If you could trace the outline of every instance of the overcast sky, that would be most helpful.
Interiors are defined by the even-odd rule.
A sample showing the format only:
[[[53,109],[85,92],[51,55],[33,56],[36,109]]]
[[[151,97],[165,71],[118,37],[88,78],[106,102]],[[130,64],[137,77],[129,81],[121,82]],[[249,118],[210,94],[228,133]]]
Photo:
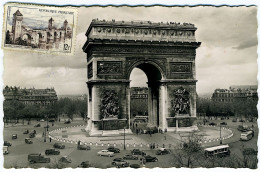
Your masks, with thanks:
[[[28,52],[12,51],[4,50],[4,73],[3,77],[5,85],[27,87],[43,88],[50,87],[55,87],[58,94],[87,94],[86,55],[81,49],[86,40],[85,33],[92,19],[96,18],[109,20],[113,19],[118,20],[148,20],[156,22],[186,22],[193,23],[197,27],[196,36],[197,41],[202,42],[201,47],[197,49],[196,62],[196,67],[197,91],[199,95],[213,92],[217,88],[227,88],[231,85],[240,85],[257,84],[257,21],[256,17],[257,11],[257,7],[191,7],[114,7],[107,7],[103,8],[99,7],[80,7],[78,13],[78,19],[76,47],[74,56],[44,54]],[[139,86],[140,80],[143,81],[140,86],[144,85],[146,79],[144,74],[139,70],[134,70],[131,76],[132,86]]]

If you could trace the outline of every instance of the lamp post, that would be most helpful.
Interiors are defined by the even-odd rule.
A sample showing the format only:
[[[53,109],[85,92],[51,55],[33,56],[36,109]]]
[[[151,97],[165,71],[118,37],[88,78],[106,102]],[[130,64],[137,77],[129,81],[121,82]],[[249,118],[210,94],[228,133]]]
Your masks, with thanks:
[[[222,144],[222,140],[221,133],[221,123],[220,125],[220,144]]]
[[[125,143],[125,126],[124,129],[124,150],[126,150]]]
[[[44,141],[45,143],[46,141],[46,128],[45,128]]]

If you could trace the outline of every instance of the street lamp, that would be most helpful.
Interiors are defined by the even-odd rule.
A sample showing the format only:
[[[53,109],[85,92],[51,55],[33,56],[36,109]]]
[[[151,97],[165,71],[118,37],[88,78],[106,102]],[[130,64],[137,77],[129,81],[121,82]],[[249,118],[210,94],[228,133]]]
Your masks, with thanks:
[[[44,142],[46,142],[46,128],[45,126],[45,131],[44,138]]]
[[[220,125],[220,144],[222,144],[222,140],[221,133],[221,123]]]
[[[125,126],[124,129],[124,150],[126,150],[125,143]]]

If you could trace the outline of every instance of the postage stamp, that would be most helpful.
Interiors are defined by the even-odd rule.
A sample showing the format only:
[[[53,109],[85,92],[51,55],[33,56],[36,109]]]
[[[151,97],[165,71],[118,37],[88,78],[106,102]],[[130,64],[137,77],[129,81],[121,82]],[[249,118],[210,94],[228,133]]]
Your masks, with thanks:
[[[4,18],[3,33],[2,48],[7,49],[11,49],[35,51],[39,52],[60,53],[73,54],[74,50],[74,46],[76,35],[77,9],[72,7],[60,7],[37,5],[27,4],[11,3],[7,3],[4,8],[5,10]]]

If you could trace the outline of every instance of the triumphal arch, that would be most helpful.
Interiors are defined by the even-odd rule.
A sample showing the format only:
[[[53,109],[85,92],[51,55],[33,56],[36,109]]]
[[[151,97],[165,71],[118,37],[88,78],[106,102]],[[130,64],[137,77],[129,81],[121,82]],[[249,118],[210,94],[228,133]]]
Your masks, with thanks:
[[[156,23],[148,21],[109,21],[93,19],[86,33],[87,40],[82,50],[86,53],[87,63],[88,109],[88,117],[89,117],[87,129],[90,131],[90,135],[104,135],[110,131],[121,133],[125,129],[128,133],[131,124],[130,119],[130,73],[135,68],[139,68],[147,75],[149,91],[148,96],[148,120],[149,126],[155,126],[162,130],[172,131],[189,130],[194,129],[194,122],[196,118],[196,78],[195,63],[196,49],[200,46],[201,42],[196,42],[195,35],[196,28],[193,24],[187,23],[180,24],[175,22],[163,23],[162,22]]]

